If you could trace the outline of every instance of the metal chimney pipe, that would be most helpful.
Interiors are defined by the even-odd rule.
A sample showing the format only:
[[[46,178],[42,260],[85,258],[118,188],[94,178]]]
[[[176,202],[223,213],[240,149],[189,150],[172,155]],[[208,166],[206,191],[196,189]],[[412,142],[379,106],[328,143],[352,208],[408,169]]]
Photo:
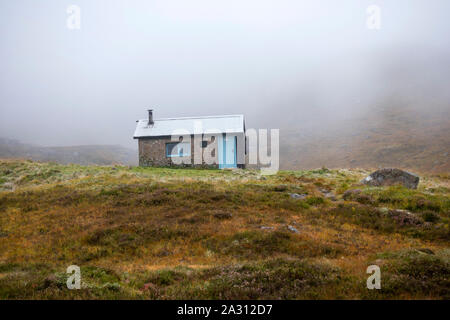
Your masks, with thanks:
[[[153,109],[148,109],[148,125],[152,125],[154,124],[153,117]]]

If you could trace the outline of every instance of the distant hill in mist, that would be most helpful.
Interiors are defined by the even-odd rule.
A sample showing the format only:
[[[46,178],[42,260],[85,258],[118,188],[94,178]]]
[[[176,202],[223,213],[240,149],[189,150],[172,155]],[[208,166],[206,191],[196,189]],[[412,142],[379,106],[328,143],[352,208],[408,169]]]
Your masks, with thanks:
[[[418,172],[437,173],[450,172],[450,121],[448,108],[419,110],[405,107],[378,107],[364,115],[344,121],[340,121],[334,127],[332,123],[318,124],[314,127],[280,130],[280,159],[282,169],[309,169],[324,166],[330,168],[363,168],[396,167],[413,170]]]
[[[29,159],[37,161],[51,161],[64,164],[71,163],[85,165],[90,165],[94,164],[99,165],[119,164],[132,165],[137,165],[137,151],[117,145],[92,145],[78,146],[56,147],[46,147],[27,144],[24,144],[16,140],[0,138],[0,158],[14,158]]]

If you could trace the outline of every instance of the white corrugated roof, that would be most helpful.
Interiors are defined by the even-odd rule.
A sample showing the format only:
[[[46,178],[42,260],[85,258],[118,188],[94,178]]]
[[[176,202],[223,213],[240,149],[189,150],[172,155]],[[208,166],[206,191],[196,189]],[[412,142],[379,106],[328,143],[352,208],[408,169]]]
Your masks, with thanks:
[[[192,134],[209,133],[213,134],[230,132],[231,133],[235,133],[244,132],[244,115],[223,115],[221,116],[187,117],[177,118],[155,119],[153,125],[148,126],[148,119],[142,119],[137,121],[136,129],[134,134],[134,138],[158,136],[169,136],[173,134]]]

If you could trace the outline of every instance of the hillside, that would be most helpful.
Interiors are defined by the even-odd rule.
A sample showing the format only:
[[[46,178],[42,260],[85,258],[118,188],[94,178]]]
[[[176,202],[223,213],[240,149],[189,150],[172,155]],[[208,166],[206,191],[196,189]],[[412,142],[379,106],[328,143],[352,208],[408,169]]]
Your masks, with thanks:
[[[77,298],[98,299],[119,298],[142,299],[310,299],[325,298],[375,299],[384,298],[414,299],[419,298],[450,299],[450,231],[450,181],[448,175],[423,176],[418,190],[408,190],[401,187],[369,188],[358,183],[368,172],[360,169],[344,170],[283,171],[273,176],[260,176],[258,171],[246,170],[231,171],[126,167],[122,166],[85,166],[6,160],[0,162],[0,299],[70,299]],[[82,290],[66,289],[66,268],[73,263],[81,267]],[[382,290],[368,290],[366,268],[373,263],[381,267]],[[360,192],[345,192],[357,188]]]
[[[125,148],[118,145],[94,145],[78,146],[56,147],[45,147],[27,144],[22,143],[16,140],[0,138],[0,158],[19,159],[29,159],[37,161],[50,161],[64,164],[75,163],[73,164],[90,165],[94,164],[101,165],[118,164],[131,165],[137,165],[137,151]]]
[[[318,125],[312,128],[308,127],[282,130],[280,136],[281,168],[290,170],[311,169],[323,166],[331,168],[362,168],[399,167],[425,173],[431,173],[450,172],[450,120],[447,107],[440,110],[419,111],[405,107],[389,108],[375,108],[370,113],[338,122]]]

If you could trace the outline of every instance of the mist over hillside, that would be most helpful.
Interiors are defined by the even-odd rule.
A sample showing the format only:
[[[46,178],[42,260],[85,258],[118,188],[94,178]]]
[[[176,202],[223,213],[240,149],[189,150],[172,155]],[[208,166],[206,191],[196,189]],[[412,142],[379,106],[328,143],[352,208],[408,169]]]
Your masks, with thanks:
[[[267,124],[272,123],[272,128],[279,124],[280,132],[281,167],[285,169],[309,169],[321,166],[334,167],[355,167],[372,168],[394,166],[426,172],[448,172],[450,168],[450,93],[446,78],[450,71],[450,59],[437,52],[425,52],[418,50],[409,56],[406,50],[379,54],[379,61],[374,61],[371,73],[365,78],[361,77],[361,84],[355,82],[347,86],[336,83],[341,88],[348,91],[339,96],[329,96],[322,98],[317,94],[318,98],[308,101],[311,95],[303,94],[286,104],[281,104],[272,118]],[[308,104],[312,106],[309,112],[302,113],[302,108],[292,108],[293,105],[303,106]],[[354,92],[353,98],[350,91]]]
[[[55,162],[63,164],[69,164],[69,163],[85,165],[105,165],[114,164],[137,165],[137,151],[117,145],[98,145],[55,147],[45,147],[27,144],[22,143],[16,140],[10,139],[0,138],[0,158],[13,158],[28,159],[38,161]]]
[[[435,112],[425,115],[415,110],[409,110],[405,108],[380,108],[374,110],[372,114],[341,122],[336,126],[331,125],[324,127],[322,131],[312,128],[284,130],[280,138],[281,169],[309,169],[324,166],[331,168],[359,168],[397,167],[414,170],[420,172],[450,172],[450,122],[447,111]]]

